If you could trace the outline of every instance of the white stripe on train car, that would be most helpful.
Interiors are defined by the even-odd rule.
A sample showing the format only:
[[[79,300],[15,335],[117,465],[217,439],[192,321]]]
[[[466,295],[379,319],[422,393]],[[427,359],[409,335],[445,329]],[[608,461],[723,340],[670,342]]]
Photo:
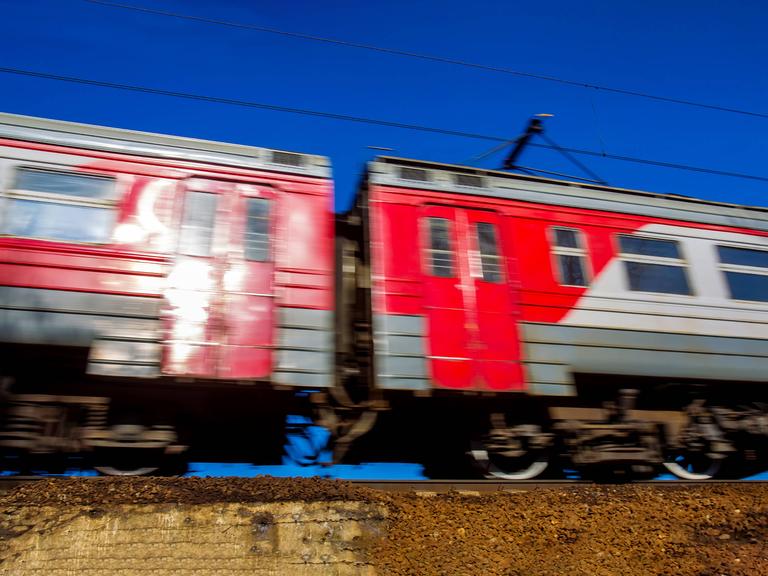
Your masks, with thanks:
[[[632,291],[628,289],[624,264],[618,254],[598,275],[573,309],[559,323],[572,326],[599,327],[674,333],[768,339],[768,302],[747,302],[730,299],[724,274],[720,269],[716,246],[727,245],[768,250],[768,237],[732,232],[709,230],[659,224],[650,224],[642,227],[634,234],[678,241],[684,259],[692,295],[681,295]]]

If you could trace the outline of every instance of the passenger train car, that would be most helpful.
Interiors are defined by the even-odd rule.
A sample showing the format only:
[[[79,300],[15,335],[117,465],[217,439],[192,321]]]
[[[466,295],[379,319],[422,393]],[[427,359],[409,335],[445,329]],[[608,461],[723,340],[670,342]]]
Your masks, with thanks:
[[[333,377],[333,246],[332,185],[327,160],[323,157],[7,115],[0,116],[0,370],[8,396],[0,444],[27,466],[39,465],[37,457],[85,452],[104,473],[152,472],[189,448],[202,459],[246,446],[253,457],[279,462],[285,403],[291,403],[294,389],[329,386]]]
[[[767,431],[765,382],[768,371],[768,211],[762,209],[395,158],[381,158],[370,164],[347,237],[359,265],[357,286],[370,286],[370,299],[360,298],[352,330],[373,344],[362,352],[363,362],[371,355],[370,388],[401,398],[405,392],[432,399],[415,412],[423,433],[435,432],[428,444],[439,465],[456,446],[469,451],[491,474],[515,479],[541,473],[555,455],[566,455],[566,465],[594,472],[666,463],[673,472],[688,478],[711,477],[728,460],[733,474],[736,452],[754,463],[763,458]]]
[[[331,209],[332,181],[327,160],[316,156],[7,115],[0,116],[0,375],[4,380],[4,405],[0,444],[8,470],[40,469],[80,458],[107,475],[178,471],[187,457],[278,461],[288,415],[304,411],[330,431],[335,459],[420,459],[432,475],[463,475],[465,463],[485,475],[519,480],[575,468],[585,475],[655,473],[663,466],[685,478],[709,478],[767,466],[768,414],[768,210],[692,199],[396,158],[378,158],[368,165],[353,209],[335,217]]]

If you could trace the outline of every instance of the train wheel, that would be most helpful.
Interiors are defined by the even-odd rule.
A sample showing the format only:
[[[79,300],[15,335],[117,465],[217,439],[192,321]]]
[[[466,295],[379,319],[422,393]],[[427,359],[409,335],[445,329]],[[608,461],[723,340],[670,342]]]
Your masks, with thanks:
[[[480,447],[470,451],[470,455],[485,477],[512,480],[528,480],[538,477],[549,467],[549,456],[545,454],[534,455],[530,454],[523,457],[509,458],[497,456],[491,457],[486,449]]]
[[[717,475],[721,468],[723,459],[714,459],[700,453],[690,454],[682,453],[668,457],[663,466],[674,475],[682,479],[689,480],[708,480],[713,478]]]
[[[101,474],[107,476],[147,476],[151,475],[159,469],[159,467],[140,467],[132,469],[125,469],[107,466],[98,466],[94,468]]]
[[[698,398],[685,408],[689,420],[680,432],[679,436],[670,448],[665,459],[664,466],[673,474],[683,479],[690,480],[708,480],[719,474],[724,461],[727,457],[735,451],[734,445],[725,435],[720,422],[714,410],[707,406],[704,400]]]
[[[113,448],[96,450],[94,454],[94,469],[101,474],[107,476],[142,476],[153,475],[160,470],[162,462],[162,452],[157,450],[150,450],[138,448]]]
[[[489,433],[473,444],[470,455],[485,477],[512,480],[528,480],[539,476],[548,468],[551,457],[551,449],[554,437],[551,433],[543,432],[539,424],[525,424],[509,425],[504,415],[496,413],[490,416],[491,426]]]
[[[95,466],[94,469],[102,475],[107,476],[165,476],[180,477],[185,475],[188,471],[189,467],[187,461],[182,458],[166,457],[161,464],[149,466],[142,466],[125,462],[117,462],[114,466],[106,465]]]
[[[93,468],[101,474],[111,476],[142,476],[167,473],[175,467],[179,469],[183,468],[182,455],[187,447],[174,444],[177,437],[173,427],[165,425],[147,427],[136,424],[119,424],[105,430],[99,429],[92,431],[87,440],[92,453]]]

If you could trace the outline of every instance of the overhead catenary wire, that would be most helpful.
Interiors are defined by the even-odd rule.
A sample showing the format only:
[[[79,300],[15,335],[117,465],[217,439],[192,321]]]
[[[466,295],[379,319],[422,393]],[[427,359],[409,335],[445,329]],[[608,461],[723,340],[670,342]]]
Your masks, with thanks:
[[[628,96],[722,112],[768,119],[768,113],[654,94],[637,90],[626,89],[525,71],[417,52],[297,32],[253,24],[209,18],[104,0],[81,0],[91,4],[204,23],[265,33],[364,50],[452,65],[527,78]]]
[[[324,118],[328,119],[445,135],[457,137],[499,142],[508,142],[510,138],[504,137],[381,119],[308,109],[291,107],[254,101],[191,93],[137,85],[111,82],[81,77],[63,75],[10,67],[0,67],[0,73],[11,74],[29,77],[156,95],[228,105]],[[672,162],[607,153],[586,149],[538,143],[529,143],[533,147],[542,148],[607,159],[721,176],[768,182],[768,176],[714,169]]]

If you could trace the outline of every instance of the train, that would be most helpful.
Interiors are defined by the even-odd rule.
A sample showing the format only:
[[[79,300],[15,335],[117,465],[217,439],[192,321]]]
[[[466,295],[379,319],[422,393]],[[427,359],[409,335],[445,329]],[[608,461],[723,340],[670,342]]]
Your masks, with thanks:
[[[585,477],[647,477],[664,469],[686,480],[739,477],[768,466],[768,209],[397,157],[376,157],[365,167],[352,208],[334,213],[330,160],[323,156],[0,113],[0,465],[6,473],[57,472],[77,462],[107,475],[180,474],[191,459],[280,463],[288,435],[321,426],[330,440],[306,457],[317,462],[329,448],[332,462],[371,460],[419,461],[431,477],[470,475],[517,480],[576,472]]]

